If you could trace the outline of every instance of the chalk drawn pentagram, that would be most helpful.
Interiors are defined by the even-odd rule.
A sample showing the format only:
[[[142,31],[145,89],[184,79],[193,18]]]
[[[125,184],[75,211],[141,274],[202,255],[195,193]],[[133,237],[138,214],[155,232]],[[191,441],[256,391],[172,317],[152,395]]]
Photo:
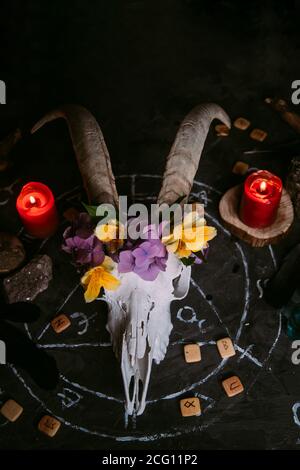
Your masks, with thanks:
[[[226,369],[228,360],[220,358],[216,352],[215,339],[218,333],[233,338],[237,354],[232,367],[237,374],[245,362],[250,373],[243,381],[246,391],[251,389],[257,379],[258,374],[267,364],[281,334],[281,318],[277,316],[272,327],[272,337],[269,344],[256,351],[255,338],[250,343],[244,340],[246,330],[251,328],[252,304],[262,302],[259,289],[261,278],[271,274],[265,268],[271,264],[273,271],[276,267],[275,257],[271,247],[260,250],[254,264],[249,255],[249,248],[237,240],[224,228],[218,217],[218,201],[221,194],[217,189],[195,180],[192,195],[205,205],[207,222],[216,227],[219,235],[212,244],[207,265],[193,268],[193,276],[188,297],[182,302],[173,302],[172,309],[173,329],[167,354],[164,362],[153,368],[146,410],[143,416],[129,420],[125,414],[125,430],[124,418],[123,390],[121,380],[116,388],[109,386],[110,376],[101,385],[84,383],[84,373],[80,374],[80,380],[61,369],[60,389],[56,396],[38,390],[11,364],[11,369],[27,391],[46,411],[74,430],[102,438],[111,438],[122,442],[139,441],[149,441],[202,431],[219,419],[229,406],[217,380]],[[80,325],[70,341],[58,342],[47,321],[36,335],[26,324],[26,333],[42,347],[57,357],[74,354],[83,357],[87,351],[93,351],[93,363],[89,362],[88,367],[94,367],[96,378],[101,356],[110,351],[111,362],[118,371],[118,365],[113,358],[109,341],[100,341],[92,334],[93,341],[84,339],[86,333],[93,332],[95,315],[79,311],[72,311],[73,319]],[[142,175],[119,175],[119,181],[129,181],[131,198],[136,201],[155,200],[152,187],[162,178],[157,175]],[[202,405],[202,417],[188,422],[177,413],[179,398],[189,395],[200,397]],[[201,346],[203,361],[187,373],[187,367],[182,357],[182,343],[196,340]],[[59,304],[56,313],[64,310],[76,295],[81,295],[78,281]],[[100,425],[107,410],[116,417],[115,424],[105,428]],[[81,188],[77,188],[60,196],[59,200],[80,198]],[[95,421],[85,422],[84,409],[91,406],[95,409]],[[48,239],[38,245],[38,251],[47,252]],[[166,420],[161,420],[161,413],[168,413],[168,407],[171,411]],[[204,363],[206,352],[212,363]],[[219,294],[218,289],[222,282],[225,286]],[[263,314],[258,321],[264,322]],[[149,416],[151,420],[151,430],[149,426]]]

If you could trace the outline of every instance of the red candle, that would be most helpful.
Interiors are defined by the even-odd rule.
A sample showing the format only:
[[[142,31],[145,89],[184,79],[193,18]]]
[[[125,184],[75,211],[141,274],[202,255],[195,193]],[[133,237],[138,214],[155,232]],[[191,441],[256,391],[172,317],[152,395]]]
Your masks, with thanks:
[[[53,234],[56,230],[58,225],[58,216],[53,195],[50,189],[44,184],[37,182],[30,182],[23,187],[17,199],[16,207],[20,217],[27,232],[31,235],[37,238],[46,238]]]
[[[257,228],[262,228],[267,227],[273,224],[276,218],[277,213],[281,198],[282,190],[282,182],[280,178],[269,172],[264,170],[260,170],[249,175],[245,181],[244,188],[240,208],[240,217],[243,223],[250,227]]]

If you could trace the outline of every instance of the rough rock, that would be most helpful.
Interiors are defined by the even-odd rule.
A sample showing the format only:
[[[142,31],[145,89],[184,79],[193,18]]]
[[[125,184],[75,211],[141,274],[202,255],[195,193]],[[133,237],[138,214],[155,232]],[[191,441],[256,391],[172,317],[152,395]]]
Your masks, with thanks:
[[[5,292],[9,303],[31,301],[35,299],[37,295],[47,289],[52,277],[52,262],[50,257],[46,255],[39,255],[32,259],[33,260],[29,263],[17,273],[5,279],[3,283]]]
[[[15,236],[4,232],[0,232],[0,274],[9,273],[16,269],[24,262],[25,258],[25,251],[22,242]]]
[[[295,212],[297,217],[300,218],[300,156],[292,159],[289,170],[286,183],[286,187],[289,193],[294,204]]]

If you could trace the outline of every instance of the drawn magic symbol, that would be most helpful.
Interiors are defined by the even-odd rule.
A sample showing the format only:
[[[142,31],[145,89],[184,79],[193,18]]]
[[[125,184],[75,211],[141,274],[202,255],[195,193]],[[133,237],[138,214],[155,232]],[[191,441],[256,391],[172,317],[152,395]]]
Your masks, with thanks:
[[[296,402],[293,406],[292,408],[293,416],[294,421],[296,425],[300,427],[300,421],[298,413],[298,411],[300,407],[300,402]]]
[[[82,326],[82,329],[76,333],[79,335],[83,335],[87,332],[89,325],[89,320],[95,316],[93,316],[90,318],[89,318],[83,313],[79,312],[76,312],[70,315],[72,319],[77,319],[81,318],[81,319],[78,323],[79,326]]]
[[[58,393],[57,396],[61,398],[62,409],[63,408],[70,408],[76,405],[82,398],[82,396],[76,392],[66,387],[63,388],[63,393]]]
[[[195,311],[192,307],[188,306],[184,306],[179,309],[177,313],[177,319],[185,323],[197,323],[200,330],[202,330],[202,324],[206,321],[205,319],[201,320],[198,320],[197,315]],[[190,312],[190,318],[184,318],[183,315],[185,311]]]
[[[186,408],[195,407],[194,402],[195,401],[189,402],[191,401],[186,401],[184,405]]]
[[[196,196],[203,205],[205,207],[207,207],[209,202],[212,202],[212,200],[208,198],[207,192],[204,190],[202,190],[196,194]]]

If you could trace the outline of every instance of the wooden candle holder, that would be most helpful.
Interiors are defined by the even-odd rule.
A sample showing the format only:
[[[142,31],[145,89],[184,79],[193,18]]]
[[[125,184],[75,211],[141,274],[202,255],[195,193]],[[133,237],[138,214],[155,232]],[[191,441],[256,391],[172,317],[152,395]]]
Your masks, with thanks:
[[[283,188],[281,200],[278,210],[276,220],[271,226],[261,229],[249,227],[242,222],[239,217],[239,209],[242,193],[243,185],[238,185],[228,190],[223,196],[219,204],[219,211],[225,225],[233,235],[255,247],[262,247],[271,244],[277,243],[286,236],[292,224],[294,217],[294,212],[292,202],[289,195],[285,189]]]

